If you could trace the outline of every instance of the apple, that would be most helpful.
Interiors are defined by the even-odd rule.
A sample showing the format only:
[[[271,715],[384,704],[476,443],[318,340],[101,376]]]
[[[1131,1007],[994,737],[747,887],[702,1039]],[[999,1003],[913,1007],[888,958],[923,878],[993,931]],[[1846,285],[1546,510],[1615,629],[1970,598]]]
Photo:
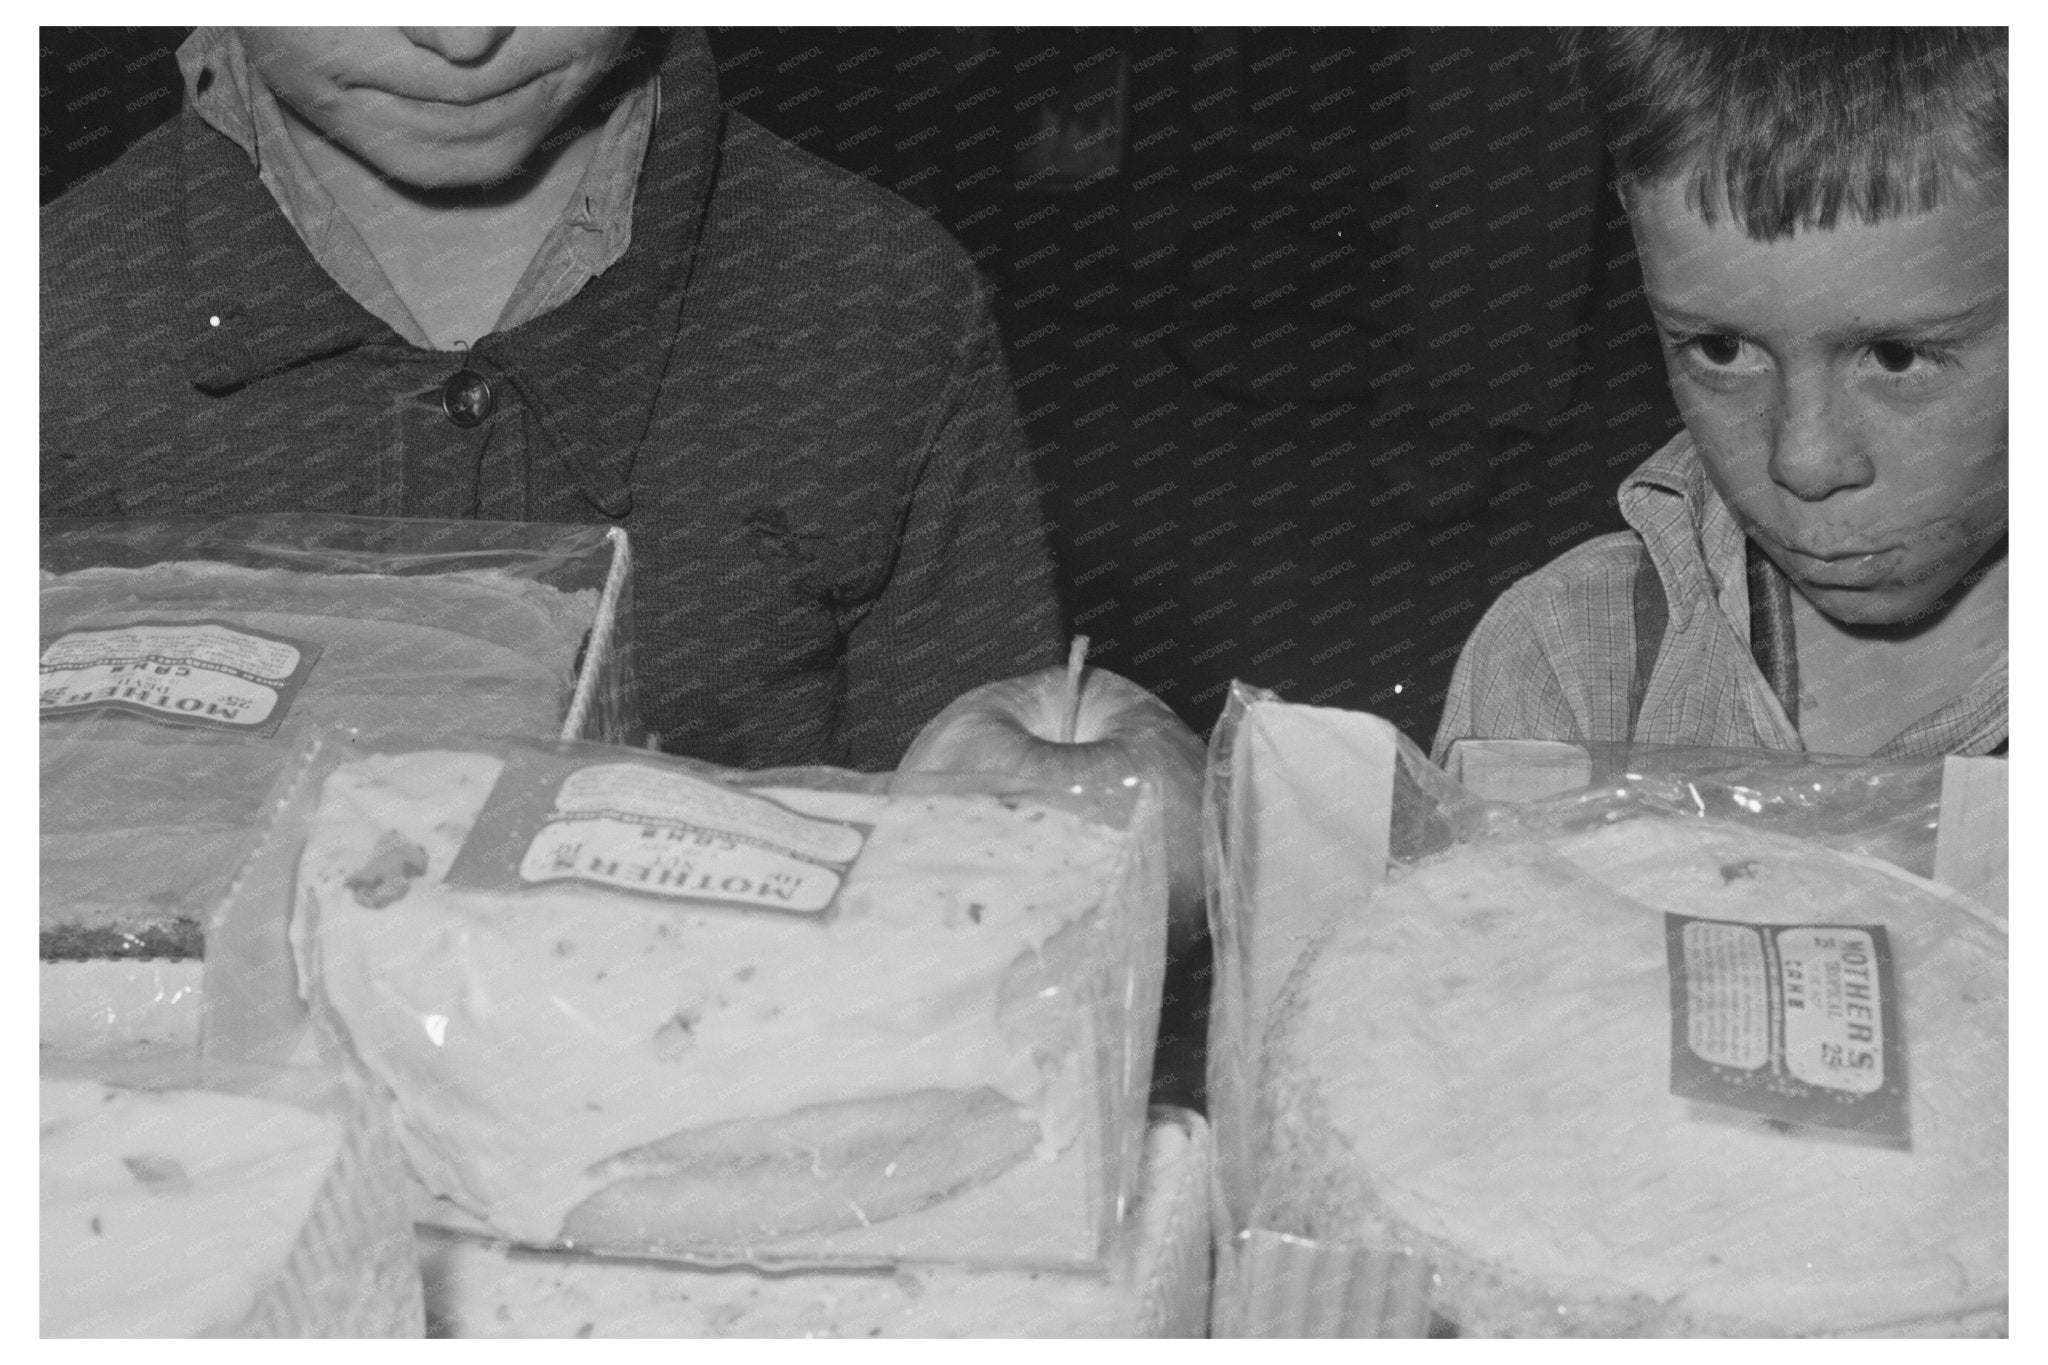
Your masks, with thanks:
[[[958,696],[923,728],[899,765],[899,772],[991,772],[1054,785],[1115,785],[1131,775],[1153,782],[1161,797],[1168,877],[1169,952],[1176,956],[1203,934],[1206,922],[1199,822],[1205,763],[1204,745],[1170,708],[1145,688],[1111,671],[1084,666],[1089,637],[1075,637],[1067,665],[986,684]]]

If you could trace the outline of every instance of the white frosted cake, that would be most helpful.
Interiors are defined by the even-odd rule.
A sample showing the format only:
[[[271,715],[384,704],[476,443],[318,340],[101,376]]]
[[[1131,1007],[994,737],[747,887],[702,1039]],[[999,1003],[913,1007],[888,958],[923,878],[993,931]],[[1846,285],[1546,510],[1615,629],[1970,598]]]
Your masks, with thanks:
[[[342,1145],[340,1121],[277,1102],[209,1091],[125,1089],[88,1080],[45,1077],[41,1086],[40,1236],[41,1328],[43,1336],[168,1337],[232,1334],[251,1317],[259,1298],[281,1277]]]
[[[448,879],[505,765],[494,754],[443,750],[355,758],[327,775],[309,825],[293,928],[303,978],[330,1034],[397,1102],[405,1145],[422,1182],[470,1227],[526,1243],[890,1259],[938,1248],[970,1262],[1074,1264],[1093,1260],[1113,1202],[1115,1154],[1103,1151],[1104,1106],[1119,1077],[1098,1078],[1103,979],[1128,931],[1114,897],[1129,853],[1129,835],[1048,804],[987,796],[902,796],[764,787],[749,794],[780,802],[783,822],[850,822],[868,832],[827,916],[742,909],[634,895],[572,878],[502,891]]]
[[[473,731],[552,737],[572,691],[577,650],[595,610],[595,592],[569,593],[495,570],[424,576],[321,574],[203,562],[169,562],[141,569],[99,568],[42,577],[40,597],[46,699],[150,695],[152,714],[217,714],[206,705],[240,689],[241,676],[197,664],[286,668],[300,653],[313,655],[301,678],[276,688],[282,720],[267,732],[224,722],[206,729],[93,706],[44,715],[40,725],[40,879],[44,959],[197,958],[206,915],[257,836],[257,813],[282,765],[309,727],[339,725],[375,734],[439,735]]]
[[[1257,1226],[1333,1244],[1409,1248],[1435,1266],[1433,1310],[1466,1335],[1786,1335],[2001,1332],[2007,1296],[2006,940],[2001,926],[1941,890],[1876,862],[1710,821],[1635,819],[1547,842],[1504,836],[1464,846],[1396,877],[1305,955],[1273,1015],[1264,1088]],[[1880,925],[1888,935],[1904,1051],[1908,1148],[1858,1132],[1778,1120],[1673,1094],[1674,998],[1665,912],[1737,925]]]

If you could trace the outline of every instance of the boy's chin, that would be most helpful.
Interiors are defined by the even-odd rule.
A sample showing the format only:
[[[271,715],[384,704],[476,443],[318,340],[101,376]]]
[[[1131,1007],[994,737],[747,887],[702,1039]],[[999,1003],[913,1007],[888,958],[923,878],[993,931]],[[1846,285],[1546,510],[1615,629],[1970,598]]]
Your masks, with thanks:
[[[1831,587],[1794,581],[1793,588],[1822,614],[1844,626],[1877,630],[1922,624],[1948,606],[1950,593],[1956,586],[1956,579],[1945,579],[1938,583],[1885,585],[1862,588]]]
[[[521,176],[527,159],[521,147],[496,154],[438,154],[424,151],[401,155],[371,158],[372,164],[383,178],[401,186],[428,193],[485,190],[505,185]]]
[[[385,181],[408,189],[430,193],[486,190],[507,185],[521,177],[543,141],[540,133],[522,130],[493,136],[462,139],[427,140],[396,132],[368,137],[358,133],[343,137],[328,136]]]

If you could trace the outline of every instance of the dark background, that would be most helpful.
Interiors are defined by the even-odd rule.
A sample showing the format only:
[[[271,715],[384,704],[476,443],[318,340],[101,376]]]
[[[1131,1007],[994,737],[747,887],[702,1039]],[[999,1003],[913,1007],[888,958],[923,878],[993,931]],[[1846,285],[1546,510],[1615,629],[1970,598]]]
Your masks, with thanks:
[[[1581,539],[1621,526],[1613,497],[1620,478],[1677,428],[1626,231],[1591,119],[1570,94],[1553,35],[1538,29],[726,29],[711,31],[724,102],[814,152],[893,189],[955,231],[999,292],[998,313],[1049,514],[1069,627],[1091,635],[1095,660],[1150,687],[1205,733],[1234,677],[1298,701],[1374,710],[1427,744],[1459,645],[1501,587]],[[47,201],[178,110],[177,29],[41,29],[41,195]]]

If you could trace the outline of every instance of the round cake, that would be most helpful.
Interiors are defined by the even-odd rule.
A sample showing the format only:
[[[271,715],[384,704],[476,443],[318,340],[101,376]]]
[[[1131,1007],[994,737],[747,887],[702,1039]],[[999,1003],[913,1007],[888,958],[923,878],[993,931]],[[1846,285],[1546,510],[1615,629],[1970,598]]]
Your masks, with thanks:
[[[2006,940],[2001,926],[1937,888],[1876,862],[1709,820],[1638,818],[1547,841],[1509,832],[1463,846],[1397,877],[1304,954],[1271,1020],[1260,1122],[1265,1150],[1255,1224],[1319,1241],[1400,1245],[1434,1264],[1434,1310],[1465,1335],[1794,1335],[2003,1331],[2007,1290]],[[1666,914],[1744,924],[1884,926],[1889,943],[1904,1052],[1909,1148],[1854,1132],[1790,1123],[1673,1094],[1673,999]]]

